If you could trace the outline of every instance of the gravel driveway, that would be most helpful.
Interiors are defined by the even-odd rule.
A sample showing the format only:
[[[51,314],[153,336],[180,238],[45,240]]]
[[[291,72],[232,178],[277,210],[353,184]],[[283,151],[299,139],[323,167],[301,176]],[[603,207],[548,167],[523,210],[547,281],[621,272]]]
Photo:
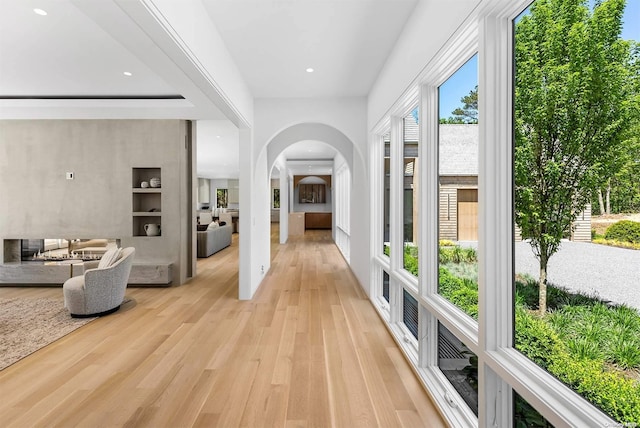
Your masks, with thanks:
[[[559,250],[549,259],[548,276],[549,282],[572,291],[581,291],[590,295],[596,295],[605,300],[623,304],[640,309],[640,251],[581,242],[563,241]],[[528,242],[515,242],[516,273],[527,273],[538,279],[539,265]]]

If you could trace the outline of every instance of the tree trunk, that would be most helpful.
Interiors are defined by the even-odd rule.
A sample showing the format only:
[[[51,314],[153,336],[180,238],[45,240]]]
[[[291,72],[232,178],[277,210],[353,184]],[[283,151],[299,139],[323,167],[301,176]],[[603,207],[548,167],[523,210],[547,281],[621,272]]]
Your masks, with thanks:
[[[540,261],[539,287],[539,311],[540,315],[544,315],[546,313],[547,305],[547,265],[548,259],[541,254]]]
[[[611,179],[609,178],[607,182],[606,197],[606,214],[611,214],[610,200],[611,186]]]
[[[601,215],[606,213],[604,203],[602,192],[602,191],[599,187],[598,190],[598,197],[599,211]]]

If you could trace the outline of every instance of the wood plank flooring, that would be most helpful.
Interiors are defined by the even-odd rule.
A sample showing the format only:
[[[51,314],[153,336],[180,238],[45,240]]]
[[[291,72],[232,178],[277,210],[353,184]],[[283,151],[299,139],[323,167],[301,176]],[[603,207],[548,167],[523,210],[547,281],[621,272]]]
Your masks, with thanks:
[[[187,284],[168,288],[129,288],[126,295],[132,300],[115,313],[92,322],[0,372],[0,427],[37,427],[41,426],[132,427],[440,427],[445,425],[330,238],[330,231],[309,231],[285,245],[277,244],[277,226],[272,232],[272,267],[252,301],[237,301],[237,233],[231,247],[197,263],[198,276]],[[0,297],[61,297],[61,288],[0,288]]]

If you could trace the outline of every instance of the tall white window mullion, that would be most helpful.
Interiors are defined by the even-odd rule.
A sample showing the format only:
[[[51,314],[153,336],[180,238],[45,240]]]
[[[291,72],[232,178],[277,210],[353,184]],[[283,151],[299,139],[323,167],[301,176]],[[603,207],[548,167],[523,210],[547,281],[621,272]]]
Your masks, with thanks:
[[[479,381],[483,393],[479,394],[479,419],[481,426],[509,426],[513,421],[511,387],[486,365],[485,353],[512,346],[513,337],[512,240],[512,226],[513,222],[511,178],[512,174],[512,140],[511,119],[512,115],[511,86],[512,77],[510,60],[512,49],[511,27],[507,21],[489,15],[481,18],[479,28],[479,83],[478,87],[479,123],[479,166],[478,189],[479,207],[478,216],[479,230],[478,251],[479,255],[478,278],[479,285],[478,310],[480,357]]]
[[[390,208],[389,212],[390,224],[390,277],[391,275],[389,294],[390,292],[390,320],[392,324],[402,322],[402,287],[397,275],[399,270],[403,268],[403,232],[402,209],[403,198],[402,187],[403,169],[402,140],[403,134],[402,130],[403,122],[402,117],[391,116],[390,143]]]
[[[390,246],[390,260],[391,270],[394,272],[403,268],[403,223],[402,219],[403,189],[403,161],[402,146],[403,131],[402,133],[403,122],[402,117],[392,116],[391,119],[390,144]]]
[[[437,145],[438,113],[438,99],[437,86],[423,85],[420,92],[419,124],[420,129],[419,160],[422,173],[420,177],[422,193],[420,212],[421,231],[419,261],[420,265],[419,292],[422,298],[429,300],[431,296],[437,294],[438,280],[438,172]],[[437,321],[432,313],[425,310],[421,316],[421,330],[419,348],[419,361],[420,367],[432,367],[437,366]]]

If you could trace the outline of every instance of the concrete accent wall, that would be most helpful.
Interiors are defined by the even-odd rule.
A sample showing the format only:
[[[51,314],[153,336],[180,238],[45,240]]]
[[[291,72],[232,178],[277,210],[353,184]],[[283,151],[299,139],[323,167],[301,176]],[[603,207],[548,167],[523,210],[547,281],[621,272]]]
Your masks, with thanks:
[[[187,266],[181,266],[192,240],[185,231],[194,212],[180,196],[192,191],[188,186],[188,168],[186,142],[187,122],[178,120],[0,120],[0,239],[36,238],[120,238],[122,246],[134,246],[136,250],[135,262],[173,263],[173,285],[180,284],[186,279]],[[161,167],[162,193],[161,202],[162,224],[162,237],[133,237],[132,196],[132,171],[134,167]],[[74,180],[66,180],[65,172],[74,172]]]

